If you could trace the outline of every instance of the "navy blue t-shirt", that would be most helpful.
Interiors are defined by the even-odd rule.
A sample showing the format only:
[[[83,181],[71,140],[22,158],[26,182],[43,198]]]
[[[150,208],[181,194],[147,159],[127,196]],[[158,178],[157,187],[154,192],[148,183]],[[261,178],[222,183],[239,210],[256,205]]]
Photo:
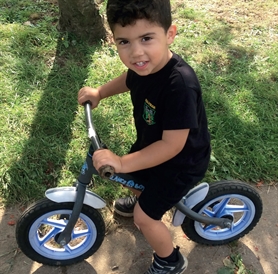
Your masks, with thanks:
[[[190,129],[189,135],[186,143],[182,151],[173,158],[157,167],[163,170],[168,168],[181,169],[190,173],[195,173],[207,167],[210,156],[210,137],[207,123],[207,119],[203,102],[200,84],[194,71],[181,57],[174,53],[173,56],[169,61],[161,70],[153,74],[146,76],[141,76],[137,74],[132,70],[128,70],[126,84],[130,90],[131,98],[133,105],[133,113],[137,135],[137,139],[131,148],[130,152],[135,152],[157,141],[162,139],[162,134],[164,130]]]

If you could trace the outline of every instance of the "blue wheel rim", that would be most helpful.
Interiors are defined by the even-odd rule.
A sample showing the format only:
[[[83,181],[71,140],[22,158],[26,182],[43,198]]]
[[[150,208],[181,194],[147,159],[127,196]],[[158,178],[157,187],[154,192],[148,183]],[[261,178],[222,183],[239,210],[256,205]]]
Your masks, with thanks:
[[[230,194],[226,195],[223,195],[212,200],[205,204],[199,211],[200,214],[211,217],[219,217],[217,218],[225,217],[233,219],[231,228],[221,228],[217,226],[213,225],[205,225],[198,222],[194,222],[195,229],[198,234],[202,237],[208,240],[216,241],[229,239],[238,236],[242,232],[250,225],[254,218],[255,214],[255,207],[253,202],[247,197],[242,195],[234,194]]]
[[[72,233],[72,240],[66,246],[62,247],[55,243],[54,238],[55,236],[63,231],[67,223],[67,219],[59,219],[61,215],[65,215],[70,216],[72,211],[64,209],[46,213],[38,218],[31,226],[29,232],[29,241],[32,247],[36,252],[45,257],[50,259],[59,260],[67,260],[75,258],[82,255],[86,252],[92,247],[96,240],[97,236],[97,232],[96,227],[93,221],[87,216],[81,213],[78,220]]]

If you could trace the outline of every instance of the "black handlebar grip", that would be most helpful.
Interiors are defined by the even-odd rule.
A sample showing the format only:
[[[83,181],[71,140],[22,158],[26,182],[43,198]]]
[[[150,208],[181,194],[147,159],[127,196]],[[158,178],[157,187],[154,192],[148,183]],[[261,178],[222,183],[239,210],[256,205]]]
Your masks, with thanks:
[[[85,106],[87,104],[92,105],[92,102],[89,100],[86,101],[81,105]]]
[[[100,167],[98,171],[100,176],[101,177],[105,179],[109,179],[110,177],[114,175],[115,171],[115,169],[111,166],[107,165],[103,165],[105,166]]]

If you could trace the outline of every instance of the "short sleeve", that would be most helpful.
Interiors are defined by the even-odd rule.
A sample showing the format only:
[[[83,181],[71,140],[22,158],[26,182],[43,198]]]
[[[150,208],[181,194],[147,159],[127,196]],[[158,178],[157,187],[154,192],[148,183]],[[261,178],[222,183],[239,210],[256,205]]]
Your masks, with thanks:
[[[197,111],[198,99],[198,86],[191,85],[189,86],[179,74],[173,77],[170,82],[169,86],[165,92],[165,95],[163,99],[163,130],[184,129],[189,129],[198,128],[198,115]]]

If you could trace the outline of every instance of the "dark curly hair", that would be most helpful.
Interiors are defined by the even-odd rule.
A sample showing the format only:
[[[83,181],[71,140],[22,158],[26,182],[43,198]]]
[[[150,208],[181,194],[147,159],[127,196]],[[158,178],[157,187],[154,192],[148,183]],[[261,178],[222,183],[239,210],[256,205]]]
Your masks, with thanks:
[[[171,9],[170,0],[108,0],[106,10],[108,23],[113,33],[115,24],[119,24],[124,27],[129,25],[135,24],[136,20],[141,19],[145,19],[162,27],[166,33],[172,23]]]

